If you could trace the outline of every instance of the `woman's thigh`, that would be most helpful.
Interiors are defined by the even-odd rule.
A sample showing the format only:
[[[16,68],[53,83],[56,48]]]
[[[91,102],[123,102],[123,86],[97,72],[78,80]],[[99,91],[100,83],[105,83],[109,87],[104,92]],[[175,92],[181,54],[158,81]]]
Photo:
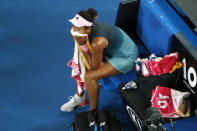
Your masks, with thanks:
[[[97,80],[107,77],[119,74],[121,73],[117,71],[109,62],[105,62],[103,65],[95,70],[86,71],[85,77],[86,81],[88,79],[93,80]]]

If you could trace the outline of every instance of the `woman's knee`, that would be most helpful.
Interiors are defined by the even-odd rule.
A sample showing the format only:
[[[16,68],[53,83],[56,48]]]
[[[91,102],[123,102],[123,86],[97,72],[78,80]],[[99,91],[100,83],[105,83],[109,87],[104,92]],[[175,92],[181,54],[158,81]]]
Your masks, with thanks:
[[[97,82],[97,80],[95,76],[89,71],[88,70],[85,74],[84,79],[86,84],[88,84],[92,83],[92,84],[96,82]]]

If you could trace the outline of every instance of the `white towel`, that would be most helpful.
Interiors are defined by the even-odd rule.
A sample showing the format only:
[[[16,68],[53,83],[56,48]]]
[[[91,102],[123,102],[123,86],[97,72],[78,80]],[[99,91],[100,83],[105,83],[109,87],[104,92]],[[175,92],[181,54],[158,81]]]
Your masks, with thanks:
[[[72,69],[72,76],[77,82],[78,93],[81,94],[86,87],[86,86],[84,82],[84,78],[86,70],[85,65],[82,59],[82,57],[78,48],[77,44],[75,44],[73,59],[70,59],[72,60],[68,63],[68,67],[69,65]]]

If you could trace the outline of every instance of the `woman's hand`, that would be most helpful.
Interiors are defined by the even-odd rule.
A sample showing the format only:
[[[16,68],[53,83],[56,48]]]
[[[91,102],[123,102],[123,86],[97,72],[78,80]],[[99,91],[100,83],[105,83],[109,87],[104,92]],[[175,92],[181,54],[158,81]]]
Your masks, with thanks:
[[[87,41],[86,37],[80,36],[75,36],[76,39],[79,45],[83,45],[87,43]]]

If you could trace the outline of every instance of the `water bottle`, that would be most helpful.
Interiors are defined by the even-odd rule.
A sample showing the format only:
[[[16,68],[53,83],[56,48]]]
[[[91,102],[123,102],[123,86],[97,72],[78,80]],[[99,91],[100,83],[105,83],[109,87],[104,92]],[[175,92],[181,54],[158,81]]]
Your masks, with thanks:
[[[154,60],[157,56],[155,54],[151,54],[149,58],[149,60]]]
[[[141,65],[142,63],[140,58],[137,58],[136,62],[135,60],[136,66],[136,71],[141,71],[141,67],[142,69]]]
[[[136,89],[137,87],[137,83],[136,85],[135,81],[131,81],[127,83],[126,83],[122,89],[123,90]]]

